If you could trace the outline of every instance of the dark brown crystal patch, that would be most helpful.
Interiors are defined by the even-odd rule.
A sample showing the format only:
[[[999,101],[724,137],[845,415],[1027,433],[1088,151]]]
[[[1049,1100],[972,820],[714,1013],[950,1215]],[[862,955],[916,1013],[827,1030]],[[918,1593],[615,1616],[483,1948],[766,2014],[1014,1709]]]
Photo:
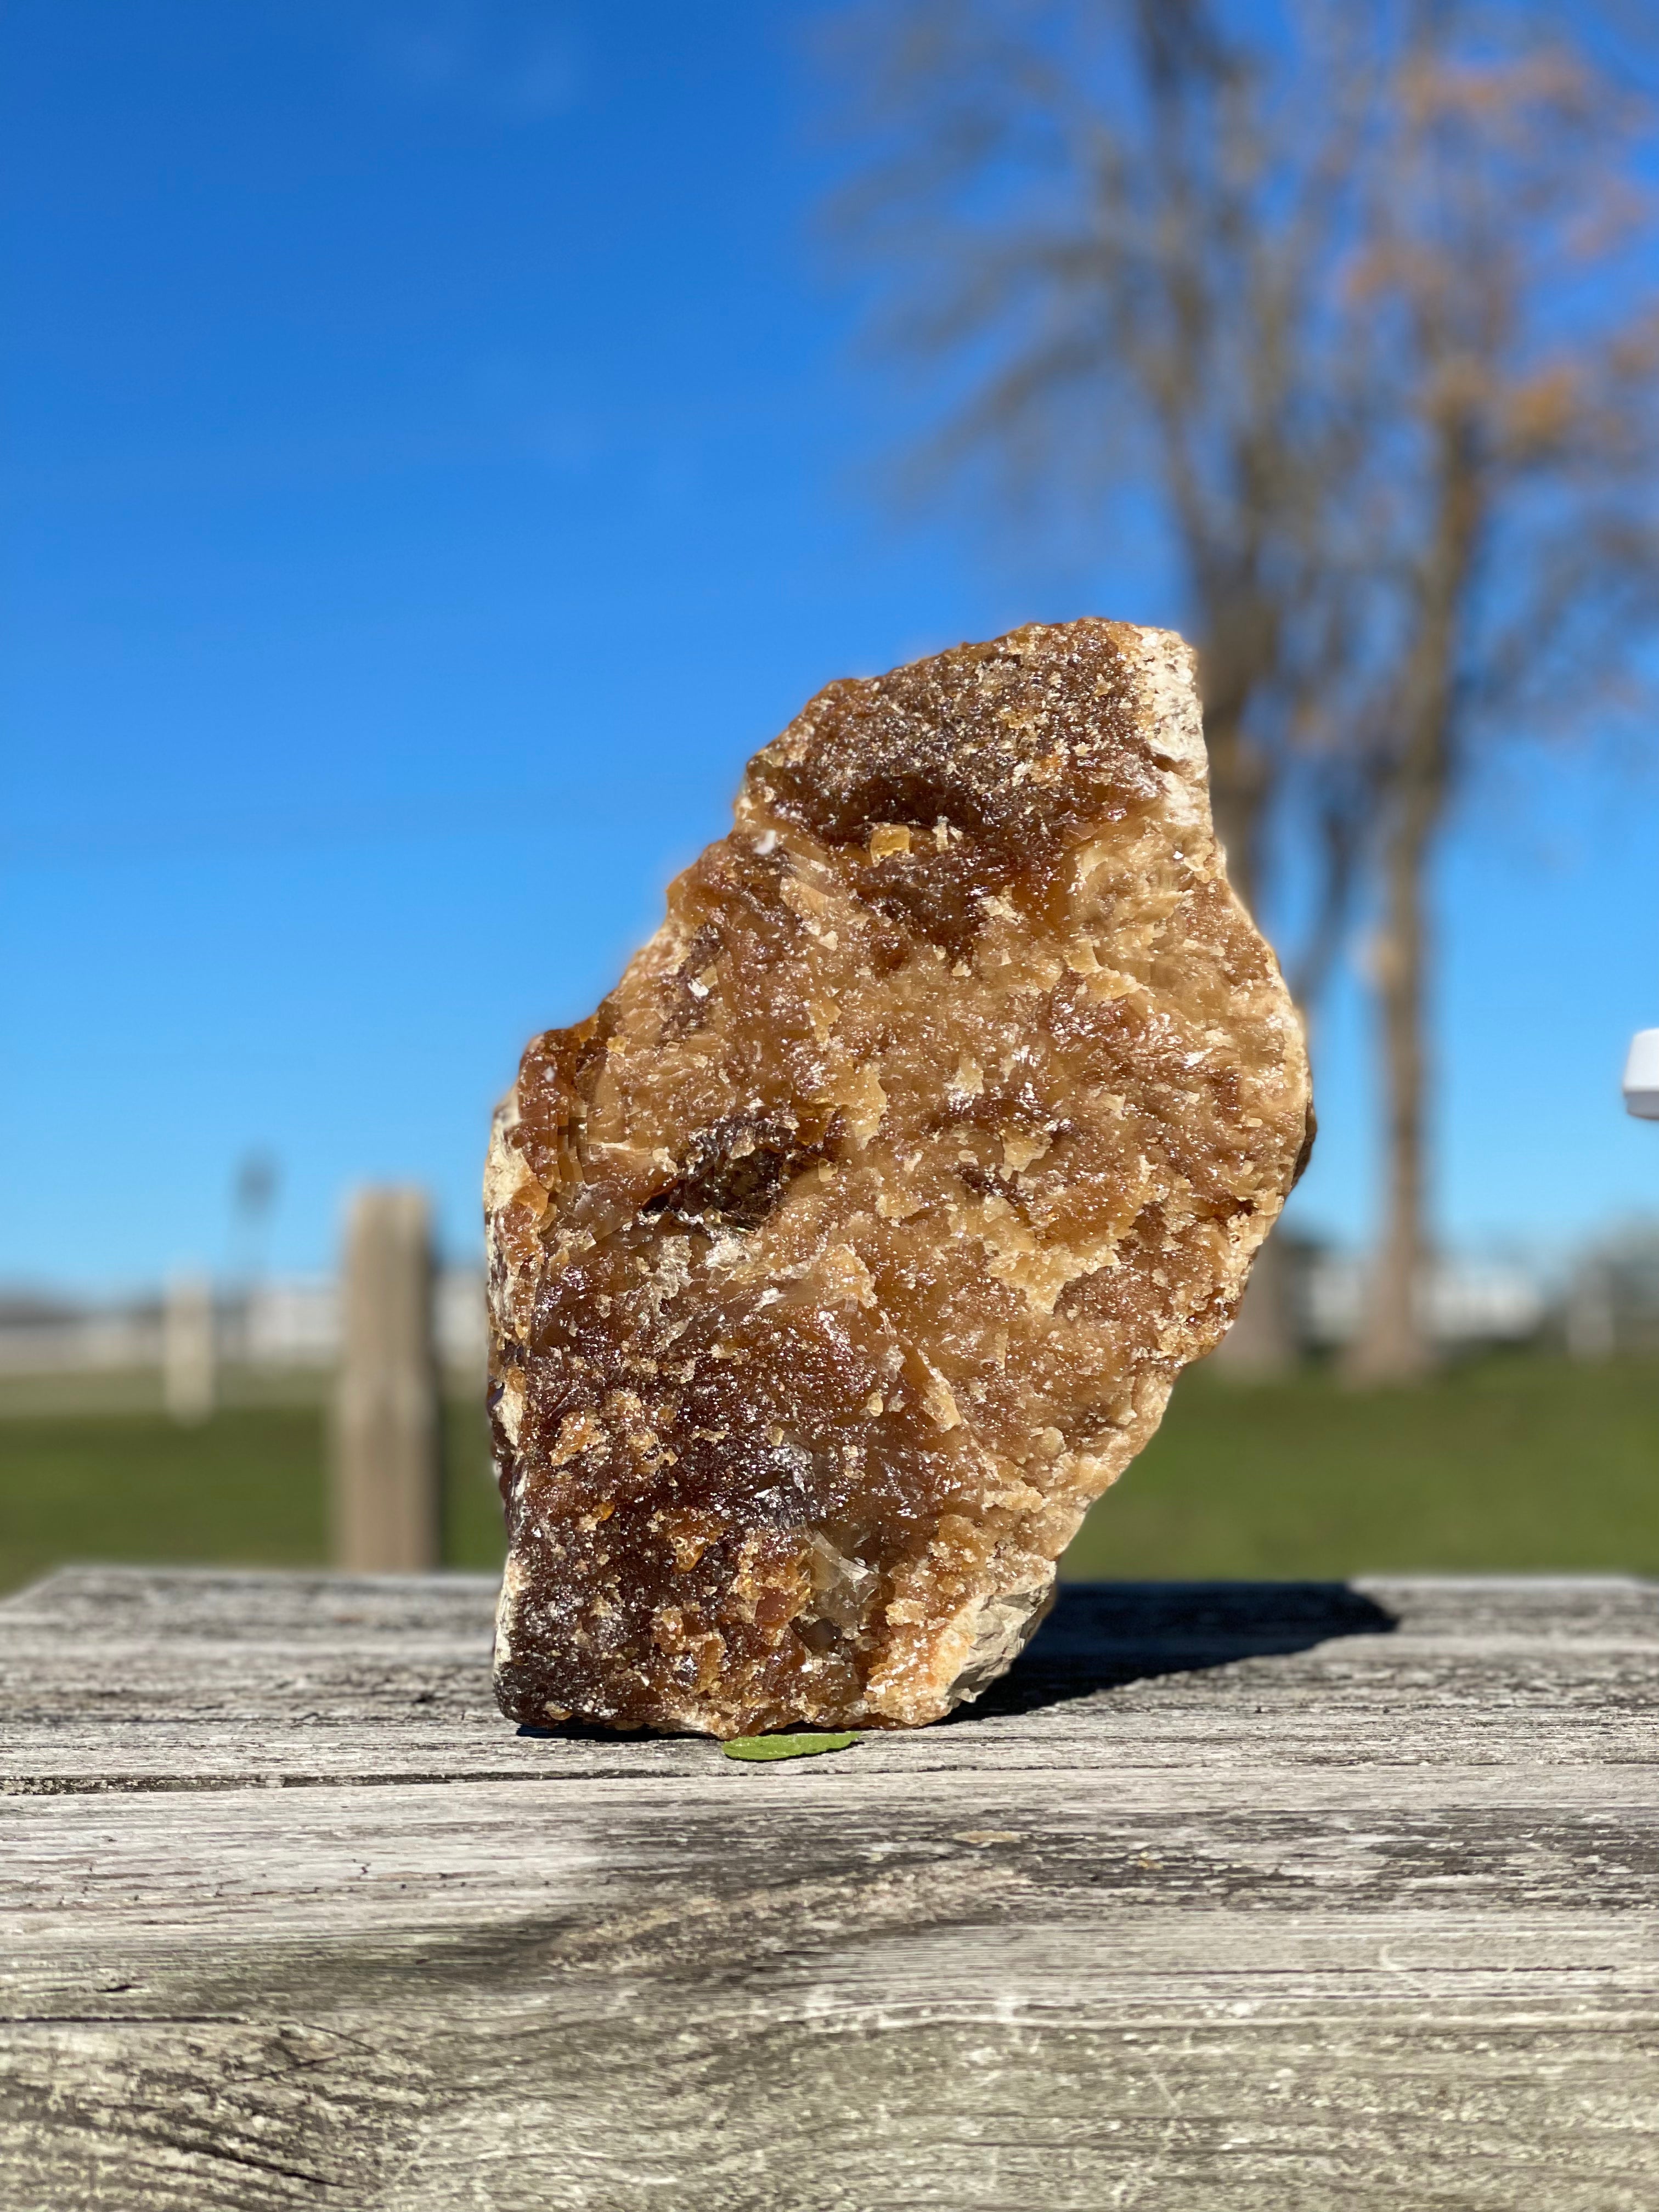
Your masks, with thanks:
[[[1093,621],[1026,630],[822,693],[746,772],[732,830],[673,884],[665,924],[589,1021],[534,1040],[497,1119],[489,1170],[493,1427],[511,1544],[498,1623],[497,1692],[510,1717],[739,1734],[787,1725],[898,1726],[931,1720],[1002,1672],[1046,1607],[1056,1559],[1083,1514],[1155,1429],[1177,1371],[1218,1340],[1296,1171],[1310,1117],[1301,1031],[1271,955],[1228,887],[1210,825],[1191,656],[1173,635]]]

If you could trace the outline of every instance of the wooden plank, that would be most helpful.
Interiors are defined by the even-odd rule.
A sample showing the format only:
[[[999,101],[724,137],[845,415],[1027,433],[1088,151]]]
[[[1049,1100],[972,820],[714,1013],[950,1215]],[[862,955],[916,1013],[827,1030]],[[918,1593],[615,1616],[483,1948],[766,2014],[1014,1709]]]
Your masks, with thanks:
[[[1208,1634],[1281,1642],[1305,1629],[1314,1640],[1388,1630],[1388,1616],[1407,1634],[1536,1637],[1552,1644],[1610,1633],[1659,1643],[1659,1584],[1640,1577],[1610,1575],[1368,1576],[1350,1582],[1062,1583],[1060,1606],[1028,1656],[1091,1645],[1107,1629],[1188,1642]],[[197,1638],[303,1641],[333,1638],[342,1627],[365,1627],[376,1634],[488,1634],[497,1584],[494,1576],[456,1573],[359,1577],[335,1573],[89,1566],[64,1569],[0,1601],[0,1639],[37,1634],[101,1638],[137,1634],[167,1641]]]
[[[0,1973],[0,2203],[27,2208],[1026,2208],[1300,2212],[1344,2206],[1618,2212],[1650,2203],[1659,2094],[1659,1799],[1652,1723],[1659,1693],[1659,1601],[1635,1581],[1369,1582],[1362,1590],[1100,1588],[1073,1592],[998,1709],[910,1737],[870,1738],[836,1759],[743,1768],[706,1743],[515,1735],[485,1705],[486,1583],[88,1574],[60,1577],[0,1607],[8,1774]]]
[[[1433,2146],[1465,2203],[1501,2204],[1520,2173],[1565,2182],[1577,2160],[1604,2195],[1548,2194],[1549,2203],[1638,2203],[1656,2077],[1627,2061],[1656,2050],[1638,1901],[1650,1873],[1654,1820],[1622,1825],[1618,1887],[1605,1887],[1606,1820],[1498,1809],[1308,1806],[1268,1777],[1264,1806],[1152,1808],[1104,1776],[1056,1811],[1030,1790],[953,1796],[954,1835],[908,1790],[792,1772],[761,1797],[730,1769],[718,1786],[671,1783],[672,1803],[618,1810],[611,1786],[499,1785],[471,1790],[310,1791],[304,1805],[251,1791],[197,1799],[184,1832],[167,1802],[31,1803],[52,1834],[23,1848],[27,1953],[7,1977],[15,2063],[95,2132],[108,2161],[110,2069],[141,2069],[152,2129],[184,2083],[226,2100],[246,2141],[289,2130],[289,2167],[330,2173],[333,2149],[294,2102],[295,2066],[274,2047],[289,2028],[361,2136],[390,2160],[416,2146],[428,2203],[621,2203],[642,2157],[666,2180],[665,2117],[689,2160],[709,2150],[714,2105],[759,2173],[784,2174],[817,2133],[852,2147],[852,2172],[872,2185],[868,2105],[878,2104],[891,2202],[1000,2203],[977,2166],[985,2132],[1044,2186],[1121,2185],[1132,2170],[1102,2123],[1176,2118],[1195,2151],[1230,2136],[1237,2151],[1206,2202],[1256,2203],[1285,2164],[1294,2094],[1315,2091],[1326,2114],[1373,2107],[1370,2149],[1401,2160],[1436,2109],[1450,2115]],[[187,2194],[118,2202],[302,2203],[275,2180],[261,2199],[240,2166],[214,2183],[213,2148],[191,2140]],[[465,2166],[487,2139],[537,2169],[498,2171],[482,2196]],[[536,2172],[575,2165],[599,2193],[543,2198]],[[1052,2065],[1071,2066],[1079,2099],[1069,2114],[1053,2100]],[[1346,2191],[1364,2181],[1351,2151],[1328,2174]],[[1055,2142],[1082,2132],[1088,2156],[1054,2162]],[[1478,2171],[1508,2134],[1496,2189]],[[1432,2064],[1411,2045],[1430,2025]],[[132,2188],[144,2168],[111,2166]],[[368,2189],[355,2166],[337,2185]]]
[[[1066,1766],[1085,1759],[1249,1768],[1272,1761],[1418,1764],[1506,1760],[1519,1749],[1531,1763],[1648,1759],[1659,1692],[1659,1595],[1640,1581],[1608,1579],[1497,1583],[1373,1581],[1354,1593],[1324,1586],[1071,1586],[1017,1674],[964,1714],[919,1736],[868,1738],[857,1757],[909,1773]],[[493,1585],[485,1578],[259,1577],[100,1571],[63,1575],[0,1606],[0,1665],[8,1689],[0,1729],[0,1789],[223,1786],[264,1782],[693,1774],[720,1754],[701,1740],[623,1740],[573,1729],[536,1738],[516,1735],[494,1711],[486,1675]]]

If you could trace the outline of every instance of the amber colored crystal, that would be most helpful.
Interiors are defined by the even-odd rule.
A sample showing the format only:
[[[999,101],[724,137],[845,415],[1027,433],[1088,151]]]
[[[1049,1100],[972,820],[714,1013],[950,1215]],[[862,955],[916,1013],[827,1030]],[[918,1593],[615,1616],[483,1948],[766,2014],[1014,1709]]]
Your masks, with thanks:
[[[534,1039],[496,1121],[488,1173],[494,1436],[511,1540],[497,1626],[496,1693],[511,1718],[738,1734],[803,1723],[831,1728],[910,1725],[936,1718],[1004,1670],[1047,1607],[1057,1559],[1085,1511],[1152,1434],[1181,1366],[1212,1348],[1235,1314],[1250,1261],[1300,1169],[1311,1127],[1303,1035],[1272,954],[1228,885],[1211,826],[1191,654],[1175,635],[1095,620],[1027,629],[823,692],[747,769],[732,830],[672,884],[665,921],[588,1020]]]

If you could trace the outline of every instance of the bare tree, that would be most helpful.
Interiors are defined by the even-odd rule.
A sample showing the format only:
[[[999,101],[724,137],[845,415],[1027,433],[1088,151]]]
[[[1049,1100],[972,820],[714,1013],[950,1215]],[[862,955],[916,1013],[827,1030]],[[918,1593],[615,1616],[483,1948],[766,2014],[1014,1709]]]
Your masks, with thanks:
[[[1292,93],[1198,0],[1147,0],[1120,9],[1075,0],[902,0],[854,14],[847,57],[878,151],[838,214],[888,275],[885,336],[924,359],[969,365],[957,404],[921,459],[927,473],[990,458],[1006,487],[1084,502],[1097,529],[1132,530],[1136,494],[1150,493],[1178,560],[1202,667],[1215,812],[1236,884],[1252,903],[1264,886],[1273,818],[1327,642],[1319,514],[1351,461],[1350,385],[1328,300],[1347,244],[1346,115],[1322,106],[1313,127],[1286,128]]]
[[[1349,147],[1358,102],[1319,99],[1225,29],[1205,0],[1139,0],[1124,6],[913,0],[854,18],[852,68],[882,151],[839,211],[891,276],[886,336],[940,366],[965,356],[972,365],[957,405],[922,458],[924,476],[989,459],[1004,489],[1053,489],[1121,538],[1150,502],[1175,555],[1200,663],[1214,812],[1233,882],[1249,905],[1270,904],[1285,814],[1300,806],[1318,881],[1290,969],[1292,987],[1310,1007],[1340,945],[1359,844],[1360,793],[1336,744],[1328,674],[1346,620],[1328,543],[1332,516],[1358,520],[1338,495],[1363,450],[1353,368],[1331,306],[1355,219]],[[1287,1255],[1270,1242],[1222,1358],[1238,1371],[1268,1376],[1292,1365],[1297,1352]]]
[[[1643,287],[1633,304],[1618,283],[1618,257],[1636,210],[1630,157],[1645,117],[1557,27],[1520,18],[1503,46],[1477,39],[1465,15],[1444,7],[1415,15],[1379,83],[1376,134],[1352,305],[1355,340],[1374,364],[1371,512],[1387,511],[1373,562],[1369,771],[1376,792],[1379,920],[1372,959],[1385,1080],[1386,1221],[1365,1322],[1348,1362],[1357,1380],[1409,1380],[1431,1362],[1422,1294],[1428,1264],[1427,1004],[1432,970],[1428,871],[1448,809],[1485,747],[1568,707],[1583,719],[1651,633],[1655,574],[1652,301]]]
[[[1235,882],[1277,922],[1286,861],[1306,920],[1285,964],[1310,1006],[1339,953],[1362,875],[1381,907],[1374,961],[1386,1082],[1387,1228],[1356,1373],[1405,1378],[1428,1357],[1417,1298],[1426,1246],[1426,872],[1448,805],[1485,738],[1535,723],[1544,702],[1582,696],[1588,670],[1630,664],[1631,606],[1654,572],[1638,500],[1650,484],[1645,336],[1589,273],[1620,252],[1620,203],[1638,133],[1633,108],[1547,12],[1511,6],[1493,27],[1460,4],[1303,5],[1234,21],[1210,0],[881,0],[844,18],[869,157],[840,215],[885,276],[884,334],[936,371],[953,396],[925,457],[929,471],[989,464],[1005,486],[1085,503],[1100,532],[1123,535],[1150,505],[1176,550],[1202,671],[1216,813]]]

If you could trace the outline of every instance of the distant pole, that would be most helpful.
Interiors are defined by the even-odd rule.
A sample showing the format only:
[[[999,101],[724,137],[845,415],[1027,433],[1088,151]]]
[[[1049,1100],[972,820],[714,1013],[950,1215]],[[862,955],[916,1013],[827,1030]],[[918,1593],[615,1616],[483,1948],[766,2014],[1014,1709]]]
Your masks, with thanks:
[[[337,1565],[356,1572],[414,1572],[437,1566],[440,1551],[440,1398],[433,1328],[433,1265],[428,1206],[424,1194],[414,1188],[381,1188],[360,1190],[349,1207],[341,1282],[342,1335],[334,1433],[333,1554]]]
[[[215,1317],[211,1286],[204,1277],[192,1274],[174,1276],[167,1284],[163,1310],[162,1356],[163,1400],[167,1413],[177,1422],[193,1425],[206,1421],[213,1411],[216,1396]]]

